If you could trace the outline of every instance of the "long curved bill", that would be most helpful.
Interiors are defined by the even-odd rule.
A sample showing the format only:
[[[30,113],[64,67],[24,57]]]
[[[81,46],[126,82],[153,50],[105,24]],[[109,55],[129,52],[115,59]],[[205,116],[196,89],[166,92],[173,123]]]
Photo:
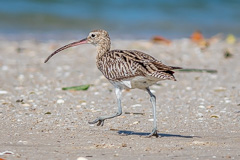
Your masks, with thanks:
[[[84,44],[88,43],[87,40],[87,38],[86,38],[84,39],[83,39],[79,41],[71,43],[62,47],[58,49],[49,56],[44,62],[44,63],[48,62],[49,59],[56,54],[61,51],[68,48],[82,44]]]

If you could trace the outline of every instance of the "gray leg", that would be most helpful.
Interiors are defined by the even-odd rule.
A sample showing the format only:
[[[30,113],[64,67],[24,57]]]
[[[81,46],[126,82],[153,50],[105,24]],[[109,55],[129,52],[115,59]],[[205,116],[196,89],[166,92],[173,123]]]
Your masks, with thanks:
[[[98,123],[97,126],[101,125],[102,127],[104,124],[104,120],[113,118],[121,115],[122,114],[121,99],[122,89],[120,88],[115,88],[116,97],[117,97],[118,108],[118,112],[116,114],[109,116],[103,116],[99,117],[95,120],[91,122],[87,122],[90,124],[93,124]]]
[[[153,126],[153,130],[152,131],[147,137],[155,136],[158,137],[159,136],[157,132],[157,128],[156,115],[156,99],[155,95],[151,92],[149,88],[146,88],[146,89],[150,96],[150,100],[152,104],[153,114],[153,120],[154,118]]]

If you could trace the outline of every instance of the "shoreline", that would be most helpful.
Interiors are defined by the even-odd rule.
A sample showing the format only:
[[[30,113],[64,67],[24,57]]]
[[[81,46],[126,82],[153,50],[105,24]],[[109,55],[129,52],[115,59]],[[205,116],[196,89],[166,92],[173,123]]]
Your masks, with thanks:
[[[26,30],[27,31],[15,32],[0,32],[0,39],[10,40],[14,41],[29,40],[45,41],[52,40],[64,40],[81,39],[82,37],[87,36],[88,32],[90,32],[90,30],[80,31],[72,31],[68,30],[56,31],[30,31],[30,32]],[[193,30],[188,33],[183,34],[179,33],[173,34],[175,33],[167,34],[159,30],[157,33],[157,31],[150,33],[139,33],[141,34],[135,33],[130,33],[122,31],[121,33],[110,31],[109,33],[112,40],[148,40],[155,36],[162,36],[168,39],[175,40],[179,39],[190,38],[191,34],[195,31]],[[232,34],[231,32],[227,33],[217,33],[208,35],[203,33],[203,34],[206,38],[210,38],[215,36],[220,35],[223,37],[225,37],[230,34]],[[236,37],[240,37],[240,35],[235,35]]]

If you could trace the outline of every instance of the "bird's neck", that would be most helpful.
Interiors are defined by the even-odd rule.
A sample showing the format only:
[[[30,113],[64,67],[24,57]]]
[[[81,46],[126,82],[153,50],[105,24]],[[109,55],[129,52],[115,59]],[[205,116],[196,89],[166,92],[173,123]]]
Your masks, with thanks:
[[[105,53],[109,51],[110,51],[110,44],[111,46],[110,40],[108,41],[102,41],[101,43],[97,44],[96,48],[97,46],[97,58],[99,58]]]

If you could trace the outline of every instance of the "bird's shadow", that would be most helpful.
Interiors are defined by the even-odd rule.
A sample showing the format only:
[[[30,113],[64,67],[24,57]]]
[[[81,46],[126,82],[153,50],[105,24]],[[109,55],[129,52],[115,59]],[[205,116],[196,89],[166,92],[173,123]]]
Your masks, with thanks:
[[[119,130],[117,133],[121,135],[127,135],[125,136],[131,135],[146,136],[150,134],[151,133],[143,132],[138,132],[123,130]],[[202,138],[199,136],[187,136],[175,134],[167,134],[159,133],[158,136],[161,137],[172,137],[187,138],[195,138],[193,137]]]

